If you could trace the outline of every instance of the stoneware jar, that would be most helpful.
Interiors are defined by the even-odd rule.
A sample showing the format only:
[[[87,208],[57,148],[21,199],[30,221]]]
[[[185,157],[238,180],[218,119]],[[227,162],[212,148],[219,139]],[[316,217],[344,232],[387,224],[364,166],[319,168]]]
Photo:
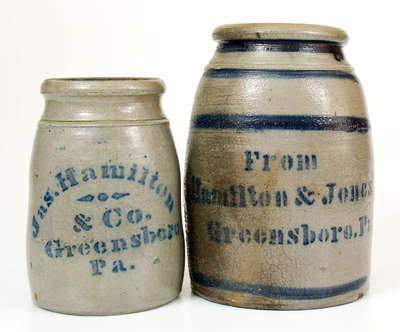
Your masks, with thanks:
[[[347,40],[347,34],[339,29],[323,26],[288,24],[240,24],[217,27],[212,37],[220,43],[200,82],[195,100],[188,149],[185,183],[190,273],[194,293],[212,301],[249,308],[292,309],[318,308],[351,302],[362,297],[367,289],[369,275],[373,193],[373,174],[369,123],[360,83],[342,53],[342,46]]]
[[[30,283],[33,300],[40,307],[58,312],[85,315],[105,315],[135,312],[157,307],[176,298],[181,290],[184,262],[184,247],[181,221],[180,200],[180,177],[178,161],[168,122],[160,107],[160,96],[164,90],[163,82],[158,79],[132,78],[86,78],[80,79],[52,79],[44,81],[41,89],[46,101],[45,111],[38,125],[31,163],[30,202],[28,228],[28,266]]]

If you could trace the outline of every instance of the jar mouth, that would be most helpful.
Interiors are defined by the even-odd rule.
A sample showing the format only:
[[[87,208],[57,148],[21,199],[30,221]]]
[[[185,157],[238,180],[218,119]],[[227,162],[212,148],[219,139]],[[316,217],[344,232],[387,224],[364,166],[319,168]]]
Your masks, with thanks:
[[[324,41],[345,44],[348,39],[346,32],[338,28],[328,26],[305,24],[275,23],[256,23],[252,24],[233,24],[223,25],[216,28],[213,33],[213,39],[218,41],[241,40],[291,40],[314,41]]]
[[[56,78],[46,79],[41,86],[41,94],[75,95],[78,96],[101,95],[105,96],[110,95],[135,95],[158,94],[162,94],[165,90],[164,82],[160,78],[140,77],[82,77],[80,78],[77,77],[73,78]]]

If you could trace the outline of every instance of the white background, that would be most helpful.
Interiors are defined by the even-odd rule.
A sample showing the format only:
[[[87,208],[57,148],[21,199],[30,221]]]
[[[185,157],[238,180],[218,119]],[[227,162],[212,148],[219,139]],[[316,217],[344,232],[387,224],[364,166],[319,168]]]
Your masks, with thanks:
[[[201,1],[67,0],[0,0],[0,209],[0,331],[147,331],[250,331],[257,330],[280,331],[374,331],[382,330],[399,331],[400,299],[400,241],[399,148],[400,142],[399,117],[399,38],[400,28],[397,1],[306,0],[300,1],[264,1],[206,0]],[[166,82],[167,91],[163,98],[163,108],[169,119],[183,171],[186,144],[191,108],[196,88],[204,67],[212,56],[216,46],[211,37],[212,30],[223,23],[288,22],[323,24],[341,27],[350,34],[350,42],[345,48],[345,54],[362,82],[367,99],[374,138],[376,198],[374,223],[373,264],[370,291],[366,297],[355,303],[327,309],[306,311],[267,311],[240,309],[207,302],[191,294],[187,272],[182,293],[179,299],[158,309],[136,314],[108,317],[81,317],[56,314],[35,307],[31,302],[26,273],[25,242],[27,213],[29,160],[36,124],[43,110],[43,99],[39,92],[41,81],[51,77],[114,76],[141,76],[160,77]]]

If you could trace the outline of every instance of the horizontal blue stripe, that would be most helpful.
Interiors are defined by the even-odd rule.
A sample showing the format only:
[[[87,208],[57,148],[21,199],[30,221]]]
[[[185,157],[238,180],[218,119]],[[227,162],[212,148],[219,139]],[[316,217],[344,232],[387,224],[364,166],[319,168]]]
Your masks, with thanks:
[[[252,39],[250,40],[237,40],[221,41],[217,48],[217,52],[221,53],[240,52],[254,52],[258,51],[265,52],[294,52],[317,53],[332,53],[339,62],[344,59],[340,43],[335,42],[319,41],[284,40],[268,40]]]
[[[257,131],[266,130],[289,130],[312,131],[337,131],[352,132],[367,133],[370,127],[368,119],[356,117],[344,116],[327,116],[305,115],[255,115],[233,114],[202,114],[194,117],[193,122],[193,127],[200,129],[212,129],[216,130],[225,129],[231,129],[241,131],[246,131],[253,130]]]
[[[344,79],[353,81],[358,83],[358,79],[353,75],[347,72],[336,70],[284,70],[250,69],[228,68],[224,68],[220,69],[210,69],[205,72],[205,77],[216,78],[223,78],[227,79],[234,78],[257,78],[280,79]]]
[[[194,282],[200,285],[227,291],[231,291],[278,299],[299,300],[317,300],[341,295],[361,288],[367,282],[367,276],[348,283],[335,286],[318,288],[296,288],[272,286],[260,284],[252,284],[227,280],[222,280],[199,273],[194,273],[192,277]]]

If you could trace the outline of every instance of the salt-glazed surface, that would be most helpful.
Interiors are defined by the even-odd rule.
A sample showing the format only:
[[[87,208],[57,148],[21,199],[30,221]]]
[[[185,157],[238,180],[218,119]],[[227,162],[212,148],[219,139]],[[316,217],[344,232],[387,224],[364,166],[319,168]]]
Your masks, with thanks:
[[[243,307],[279,309],[302,309],[324,307],[346,303],[362,297],[367,289],[370,262],[373,192],[373,173],[369,123],[360,83],[343,55],[342,46],[347,40],[345,32],[339,29],[321,26],[280,24],[245,24],[221,26],[214,31],[214,39],[219,41],[218,47],[200,82],[194,104],[188,148],[185,184],[190,273],[193,292],[212,301]]]
[[[160,108],[160,95],[164,90],[162,81],[155,79],[118,79],[94,78],[90,79],[51,79],[44,82],[41,88],[46,100],[45,111],[39,123],[34,145],[31,166],[31,188],[28,229],[28,268],[33,300],[41,307],[58,312],[85,315],[102,315],[127,313],[149,309],[169,302],[178,296],[181,289],[184,263],[184,248],[181,219],[179,166],[168,123]]]

